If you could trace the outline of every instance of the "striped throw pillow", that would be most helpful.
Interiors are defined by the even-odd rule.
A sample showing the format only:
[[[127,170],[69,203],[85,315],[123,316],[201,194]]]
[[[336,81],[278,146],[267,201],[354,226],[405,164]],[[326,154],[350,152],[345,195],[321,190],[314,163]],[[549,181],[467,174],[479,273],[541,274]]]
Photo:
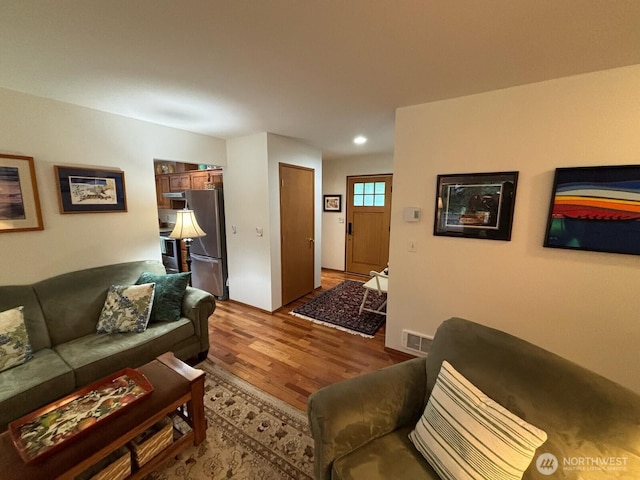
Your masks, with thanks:
[[[519,480],[531,462],[537,448],[547,440],[546,433],[521,419],[488,397],[453,368],[448,362],[444,361],[425,410],[416,427],[409,435],[409,439],[444,480]]]

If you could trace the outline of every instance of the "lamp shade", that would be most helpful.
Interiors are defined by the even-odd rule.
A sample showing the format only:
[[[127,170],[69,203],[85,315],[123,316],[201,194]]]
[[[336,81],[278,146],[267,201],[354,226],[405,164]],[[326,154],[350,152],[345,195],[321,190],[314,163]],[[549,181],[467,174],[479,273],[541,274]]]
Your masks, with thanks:
[[[205,236],[206,234],[199,225],[195,217],[193,210],[185,209],[177,211],[176,226],[168,237],[178,239],[195,238]]]

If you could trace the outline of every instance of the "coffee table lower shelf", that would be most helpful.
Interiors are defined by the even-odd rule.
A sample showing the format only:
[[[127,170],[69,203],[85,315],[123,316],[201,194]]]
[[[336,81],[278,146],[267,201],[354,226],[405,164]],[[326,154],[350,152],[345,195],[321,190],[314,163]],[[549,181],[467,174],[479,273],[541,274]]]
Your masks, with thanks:
[[[155,470],[166,461],[191,445],[199,445],[206,438],[206,421],[204,413],[204,372],[193,368],[175,358],[172,353],[167,353],[138,369],[154,385],[154,390],[146,399],[131,407],[128,411],[99,427],[91,434],[39,461],[24,464],[6,431],[0,435],[0,472],[12,472],[12,480],[52,479],[72,480],[114,452],[123,447],[166,417],[177,412],[191,428],[175,440],[138,469],[132,459],[132,471],[129,480],[140,479]]]
[[[128,477],[128,480],[134,480],[143,478],[155,470],[162,465],[169,459],[178,454],[192,444],[194,436],[193,431],[189,431],[173,442],[168,446],[162,450],[148,462],[141,467],[132,471],[132,474]]]

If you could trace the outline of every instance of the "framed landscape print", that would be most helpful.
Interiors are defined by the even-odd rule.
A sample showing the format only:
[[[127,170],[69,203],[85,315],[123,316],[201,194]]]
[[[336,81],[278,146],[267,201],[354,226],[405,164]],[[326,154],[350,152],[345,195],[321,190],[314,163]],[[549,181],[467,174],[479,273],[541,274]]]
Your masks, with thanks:
[[[62,213],[92,213],[115,212],[127,212],[124,172],[117,170],[102,170],[102,169],[55,166],[55,173],[58,189],[60,209]]]
[[[0,233],[22,231],[43,230],[43,222],[35,173],[33,157],[0,154]]]
[[[434,224],[434,235],[465,237],[510,241],[512,225],[518,174],[513,172],[438,175]]]
[[[640,165],[556,168],[544,242],[545,247],[640,255]]]

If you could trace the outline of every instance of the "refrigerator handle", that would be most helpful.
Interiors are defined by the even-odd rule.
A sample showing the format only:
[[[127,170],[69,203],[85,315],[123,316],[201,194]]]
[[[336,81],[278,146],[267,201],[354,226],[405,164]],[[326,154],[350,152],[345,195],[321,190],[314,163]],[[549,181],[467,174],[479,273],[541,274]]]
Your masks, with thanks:
[[[194,259],[202,261],[206,261],[210,262],[219,261],[219,259],[212,257],[204,256],[199,254],[191,253],[191,256],[192,260]]]

